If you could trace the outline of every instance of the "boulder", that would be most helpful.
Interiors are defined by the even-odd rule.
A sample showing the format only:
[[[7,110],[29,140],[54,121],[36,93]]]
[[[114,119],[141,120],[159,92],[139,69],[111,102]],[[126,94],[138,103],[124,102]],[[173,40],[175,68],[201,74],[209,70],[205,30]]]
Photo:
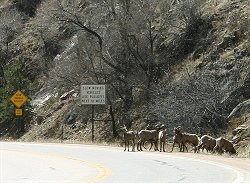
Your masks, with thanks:
[[[64,122],[67,124],[72,124],[76,122],[79,112],[79,108],[77,107],[72,107],[66,114],[64,117]]]
[[[60,99],[61,101],[66,100],[72,96],[75,92],[75,90],[73,89],[71,90],[70,91],[65,93],[62,95],[61,95]]]
[[[37,117],[36,115],[35,121],[36,119],[36,124],[40,125],[40,123],[41,125],[44,120],[45,119],[44,116],[40,115],[38,115]]]
[[[250,140],[250,125],[244,124],[242,125],[241,125],[233,130],[232,132],[233,136],[233,142],[238,144],[238,143],[242,141],[249,142]]]
[[[249,126],[245,125],[240,125],[239,127],[235,128],[232,132],[232,133],[234,136],[239,135],[244,132],[249,130],[250,128]]]
[[[228,117],[229,121],[230,119],[239,117],[244,115],[245,114],[250,112],[250,99],[247,100],[237,105],[232,111],[229,115]]]

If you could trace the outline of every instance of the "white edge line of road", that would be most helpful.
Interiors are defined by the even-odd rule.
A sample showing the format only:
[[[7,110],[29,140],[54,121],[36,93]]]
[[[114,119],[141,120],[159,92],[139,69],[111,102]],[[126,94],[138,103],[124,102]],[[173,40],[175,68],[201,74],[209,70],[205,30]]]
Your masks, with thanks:
[[[236,177],[234,181],[231,183],[247,183],[249,180],[249,173],[248,176],[245,176],[246,173],[247,175],[247,171],[242,170],[239,169],[231,166],[229,165],[225,165],[221,163],[218,163],[207,160],[196,159],[188,157],[182,157],[171,155],[156,154],[158,155],[166,157],[174,158],[179,159],[183,159],[195,161],[209,164],[216,166],[223,167],[223,168],[231,170],[235,172],[236,173]],[[244,171],[244,173],[242,172]]]

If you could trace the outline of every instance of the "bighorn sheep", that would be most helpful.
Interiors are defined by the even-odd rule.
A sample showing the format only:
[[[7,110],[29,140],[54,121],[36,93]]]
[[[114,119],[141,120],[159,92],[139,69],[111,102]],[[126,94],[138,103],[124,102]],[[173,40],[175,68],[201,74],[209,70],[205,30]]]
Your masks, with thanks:
[[[154,148],[157,152],[158,150],[157,144],[158,138],[158,134],[157,130],[141,130],[138,134],[139,138],[138,145],[137,144],[137,149],[138,151],[142,151],[142,146],[141,148],[142,144],[143,144],[147,141],[152,141],[154,144]]]
[[[187,151],[187,149],[186,145],[182,143],[182,137],[179,135],[174,135],[173,140],[173,144],[171,152],[172,152],[175,145],[176,144],[178,144],[178,146],[180,150],[181,153],[182,150],[182,148],[184,152],[184,146],[186,149]]]
[[[135,151],[135,144],[136,132],[132,131],[128,131],[125,125],[123,125],[125,126],[120,129],[123,131],[123,135],[125,147],[124,151],[126,151],[126,146],[128,150],[129,152],[129,143],[131,140],[132,144],[132,151]]]
[[[199,152],[199,151],[201,148],[203,152],[204,148],[205,148],[208,153],[209,151],[212,152],[216,144],[216,142],[215,138],[212,137],[207,135],[203,135],[199,141],[198,147],[197,145],[194,149],[195,152]]]
[[[184,151],[184,146],[188,152],[186,145],[184,144],[188,143],[194,146],[197,146],[199,141],[199,137],[195,134],[185,133],[187,132],[182,132],[180,127],[178,127],[174,129],[175,133],[175,138],[179,140],[178,141],[182,142],[181,143],[181,148],[180,150],[181,152],[183,147],[183,153]],[[173,146],[174,148],[174,144],[175,144],[174,142]]]
[[[220,153],[227,152],[231,154],[236,154],[236,151],[233,145],[233,143],[226,139],[222,137],[220,137],[216,139],[216,145],[213,149],[214,153],[216,151]]]
[[[163,149],[163,152],[165,152],[165,147],[167,136],[167,132],[166,131],[165,125],[160,126],[163,128],[165,128],[165,129],[160,130],[158,136],[159,143],[160,149],[160,153]]]
[[[163,123],[160,127],[160,124],[159,124],[154,127],[158,129],[155,129],[159,131],[158,134],[158,138],[160,149],[160,153],[163,150],[165,153],[165,146],[167,137],[167,133],[165,125]],[[154,140],[150,140],[152,141],[148,141],[150,142],[150,146],[149,151],[151,150],[154,144]],[[143,147],[146,149],[147,149],[144,145],[143,143]],[[149,127],[146,128],[149,129]]]
[[[156,124],[155,128],[157,129],[153,130],[141,130],[138,134],[139,140],[137,145],[137,149],[138,151],[142,151],[142,146],[146,141],[149,142],[153,142],[154,146],[154,150],[157,151],[159,151],[157,144],[158,144],[158,133],[160,129],[158,124],[157,126]]]

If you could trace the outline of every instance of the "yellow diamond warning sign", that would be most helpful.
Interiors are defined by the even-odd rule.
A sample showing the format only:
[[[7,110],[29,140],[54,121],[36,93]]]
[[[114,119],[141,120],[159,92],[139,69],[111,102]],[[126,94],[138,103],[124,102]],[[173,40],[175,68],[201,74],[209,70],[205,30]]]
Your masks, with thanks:
[[[27,101],[27,97],[19,90],[17,90],[17,91],[10,99],[13,104],[18,108],[19,108]]]

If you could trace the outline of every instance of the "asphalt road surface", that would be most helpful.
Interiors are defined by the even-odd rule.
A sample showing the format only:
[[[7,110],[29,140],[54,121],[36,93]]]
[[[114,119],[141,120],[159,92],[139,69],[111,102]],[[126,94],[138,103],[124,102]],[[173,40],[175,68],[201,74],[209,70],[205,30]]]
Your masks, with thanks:
[[[123,152],[123,148],[101,147],[89,145],[65,144],[45,144],[0,142],[0,183],[94,183],[98,182],[103,183],[239,183],[243,182],[246,183],[250,182],[249,176],[249,172],[234,168],[226,165],[198,159],[176,156],[172,153],[144,152]]]

